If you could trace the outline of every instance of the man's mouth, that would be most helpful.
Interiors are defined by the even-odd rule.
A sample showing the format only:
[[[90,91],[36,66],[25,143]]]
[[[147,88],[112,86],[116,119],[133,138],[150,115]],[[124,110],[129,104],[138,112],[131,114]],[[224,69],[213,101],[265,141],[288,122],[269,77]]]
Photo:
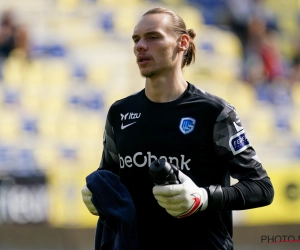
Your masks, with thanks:
[[[143,65],[147,64],[150,60],[150,58],[145,56],[138,56],[137,61],[138,65]]]

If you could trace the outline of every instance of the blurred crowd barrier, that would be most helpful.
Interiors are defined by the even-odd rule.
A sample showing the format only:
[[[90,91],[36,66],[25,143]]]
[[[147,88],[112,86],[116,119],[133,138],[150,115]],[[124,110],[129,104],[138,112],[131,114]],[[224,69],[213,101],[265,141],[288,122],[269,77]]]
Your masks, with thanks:
[[[38,224],[59,227],[95,227],[97,217],[90,215],[81,200],[81,188],[84,184],[87,175],[98,168],[102,152],[102,136],[107,110],[113,101],[133,93],[143,88],[144,80],[140,77],[133,54],[131,36],[133,27],[144,11],[159,4],[170,8],[179,13],[187,23],[188,28],[194,28],[197,35],[195,40],[197,51],[195,64],[184,70],[186,79],[204,90],[220,96],[236,107],[249,138],[270,175],[275,187],[275,202],[270,207],[236,213],[235,223],[245,225],[299,223],[300,189],[299,177],[300,161],[300,84],[293,84],[289,97],[281,85],[273,85],[271,92],[260,92],[260,97],[254,87],[240,78],[242,63],[242,48],[236,36],[230,31],[211,24],[213,16],[202,15],[200,5],[193,5],[197,1],[157,1],[127,0],[122,2],[109,0],[13,0],[0,2],[1,10],[12,9],[17,23],[21,23],[27,32],[27,46],[14,48],[8,56],[1,59],[0,90],[0,224]],[[282,12],[281,17],[290,34],[296,21],[289,16],[285,19]],[[278,101],[276,106],[266,100],[267,93],[273,93]],[[286,37],[284,35],[283,49],[288,56],[291,52],[287,47]],[[214,8],[217,6],[210,5],[205,7]]]

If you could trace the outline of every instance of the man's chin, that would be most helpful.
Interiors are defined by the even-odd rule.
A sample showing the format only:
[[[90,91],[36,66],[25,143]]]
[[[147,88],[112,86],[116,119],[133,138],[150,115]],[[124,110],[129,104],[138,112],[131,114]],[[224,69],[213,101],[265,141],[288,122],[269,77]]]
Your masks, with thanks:
[[[146,78],[150,78],[153,77],[154,74],[149,72],[140,72],[142,77]]]

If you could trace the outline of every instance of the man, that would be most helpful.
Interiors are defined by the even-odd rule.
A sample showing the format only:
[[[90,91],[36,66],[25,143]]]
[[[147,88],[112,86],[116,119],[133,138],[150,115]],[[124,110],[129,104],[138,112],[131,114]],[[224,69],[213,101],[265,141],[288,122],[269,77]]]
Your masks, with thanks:
[[[132,37],[134,44],[134,52],[141,74],[145,79],[145,88],[140,92],[115,102],[110,108],[107,117],[104,136],[104,148],[101,163],[98,171],[108,170],[120,176],[121,181],[128,189],[136,209],[139,241],[144,249],[180,249],[184,250],[203,249],[233,249],[232,232],[232,210],[246,209],[269,205],[273,199],[273,188],[269,178],[246,135],[235,109],[222,99],[200,90],[183,78],[182,68],[192,63],[195,58],[194,31],[186,28],[183,20],[172,11],[162,8],[154,8],[145,13],[135,27]],[[159,157],[179,167],[181,184],[154,186],[149,174],[149,165]],[[98,214],[91,200],[92,194],[86,186],[82,190],[83,200],[91,213]],[[236,184],[230,187],[230,175],[240,181]]]

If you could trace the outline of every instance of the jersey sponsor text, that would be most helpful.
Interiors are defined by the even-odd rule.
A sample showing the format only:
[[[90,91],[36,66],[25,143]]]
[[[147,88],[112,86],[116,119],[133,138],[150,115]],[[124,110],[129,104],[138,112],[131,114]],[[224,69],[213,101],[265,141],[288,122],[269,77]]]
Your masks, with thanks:
[[[119,153],[120,164],[120,168],[124,168],[126,167],[130,168],[134,166],[139,167],[146,167],[144,166],[150,167],[150,165],[153,161],[158,159],[158,157],[154,155],[151,154],[151,152],[147,152],[145,156],[142,152],[138,152],[133,155],[133,157],[129,156],[126,156],[122,157]],[[161,156],[159,158],[169,162],[175,165],[181,170],[190,170],[188,163],[192,160],[190,159],[185,159],[185,155],[180,155],[180,157],[181,158],[169,156],[171,157]]]
[[[120,113],[121,117],[121,121],[129,119],[128,120],[134,119],[138,119],[141,115],[141,113],[136,113],[131,112],[124,114]]]

